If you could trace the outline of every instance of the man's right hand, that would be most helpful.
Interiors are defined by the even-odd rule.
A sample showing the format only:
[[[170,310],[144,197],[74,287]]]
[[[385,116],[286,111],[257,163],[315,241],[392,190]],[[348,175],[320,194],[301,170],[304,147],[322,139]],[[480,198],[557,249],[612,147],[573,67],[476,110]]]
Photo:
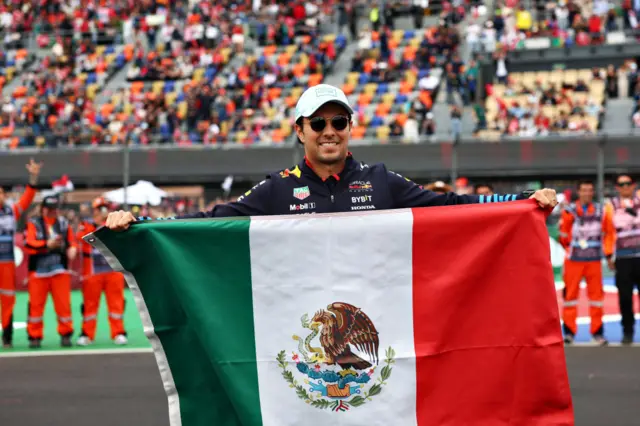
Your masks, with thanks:
[[[51,239],[47,240],[47,248],[53,250],[61,247],[62,243],[62,239],[59,237],[58,237]]]
[[[132,213],[121,210],[119,211],[109,213],[104,226],[111,230],[119,232],[128,229],[131,223],[135,222],[136,220]]]

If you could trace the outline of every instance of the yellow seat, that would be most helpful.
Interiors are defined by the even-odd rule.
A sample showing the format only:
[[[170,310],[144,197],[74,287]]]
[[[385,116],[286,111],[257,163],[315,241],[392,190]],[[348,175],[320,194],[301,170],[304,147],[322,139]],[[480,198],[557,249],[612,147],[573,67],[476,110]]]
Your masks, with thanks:
[[[377,138],[383,140],[387,140],[389,137],[390,131],[390,127],[386,126],[381,126],[377,128],[376,132]]]
[[[168,107],[174,105],[177,97],[177,93],[175,92],[170,92],[165,95],[165,105]]]
[[[246,139],[248,135],[248,132],[244,131],[239,131],[235,133],[234,138],[237,143],[243,143],[244,139]]]
[[[104,53],[106,49],[106,46],[104,45],[98,45],[96,48],[96,53],[98,56],[102,56]]]
[[[330,33],[332,34],[326,34],[324,37],[324,41],[327,42],[331,42],[335,41],[336,37],[336,34],[334,33]]]
[[[178,105],[178,108],[177,115],[182,119],[186,118],[187,114],[188,107],[186,102],[184,101]]]
[[[15,73],[16,70],[15,67],[7,67],[5,70],[7,81],[13,80]]]
[[[165,82],[163,81],[155,81],[152,86],[152,92],[157,95],[160,95],[163,91]]]
[[[395,100],[396,94],[394,93],[387,93],[383,95],[382,96],[382,103],[389,105],[393,105]]]
[[[414,38],[410,40],[409,45],[417,49],[419,48],[422,41],[422,40],[418,38]]]
[[[360,75],[360,73],[358,72],[349,72],[347,75],[346,79],[347,83],[355,85],[357,85]]]
[[[285,47],[285,52],[291,56],[293,56],[298,50],[298,46],[296,45],[290,45]]]
[[[115,59],[117,54],[113,53],[105,56],[105,62],[106,60],[107,64],[111,64]]]
[[[375,94],[378,88],[378,84],[376,83],[369,83],[364,86],[364,93],[371,94]]]
[[[126,102],[123,107],[123,113],[127,115],[131,115],[133,112],[133,106],[131,103],[127,102]]]
[[[301,87],[295,87],[291,89],[291,96],[293,96],[295,98],[299,98],[302,94],[304,89]]]
[[[87,81],[88,75],[87,73],[82,73],[78,75],[78,79],[82,81],[83,82]]]
[[[289,135],[292,133],[292,126],[289,120],[287,119],[283,119],[281,122],[281,128],[284,134],[288,136]]]
[[[225,63],[229,61],[232,50],[231,48],[225,48],[221,50],[221,54]]]
[[[94,100],[97,93],[98,87],[98,85],[94,83],[87,86],[87,96],[90,100]]]
[[[398,41],[399,42],[403,39],[404,35],[404,30],[400,29],[393,31],[392,36],[393,39]]]

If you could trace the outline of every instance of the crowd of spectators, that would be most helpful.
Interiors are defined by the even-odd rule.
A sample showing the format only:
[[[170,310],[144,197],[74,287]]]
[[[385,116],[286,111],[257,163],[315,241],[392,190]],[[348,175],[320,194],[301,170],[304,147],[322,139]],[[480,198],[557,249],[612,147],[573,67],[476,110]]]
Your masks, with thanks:
[[[584,71],[567,71],[568,79],[558,80],[558,72],[534,73],[512,73],[507,58],[508,50],[535,47],[526,43],[546,37],[550,47],[604,43],[611,32],[635,28],[636,4],[625,0],[618,7],[606,0],[562,0],[555,2],[499,0],[489,12],[482,2],[438,2],[437,24],[427,28],[421,27],[428,3],[408,2],[416,26],[414,30],[397,29],[397,3],[325,0],[177,0],[41,0],[0,4],[0,25],[3,31],[5,51],[0,52],[0,88],[15,79],[19,82],[0,101],[0,147],[133,143],[279,143],[289,139],[293,129],[291,109],[304,89],[324,81],[350,40],[358,45],[343,87],[356,109],[353,139],[372,138],[384,142],[394,138],[412,143],[434,134],[441,122],[435,119],[433,107],[441,91],[450,109],[451,134],[461,134],[464,115],[473,112],[479,134],[526,136],[599,131],[607,99],[628,95],[635,99],[631,126],[640,127],[638,68]],[[492,55],[496,65],[495,81],[488,85],[487,100],[478,98],[479,57],[465,58],[460,52],[461,41],[476,55]],[[104,90],[111,77],[127,65],[125,85]],[[31,35],[41,49],[36,62],[23,44]],[[368,25],[360,28],[357,22],[363,12]],[[334,30],[328,35],[321,29],[329,24]]]
[[[536,0],[529,2],[518,0],[498,0],[492,16],[482,24],[473,19],[466,31],[466,40],[472,51],[492,53],[496,51],[529,48],[565,47],[604,44],[612,33],[616,33],[613,40],[624,39],[624,35],[617,32],[636,28],[635,14],[640,10],[634,11],[634,4],[630,1],[624,1],[621,7],[607,0],[562,0],[551,2]]]

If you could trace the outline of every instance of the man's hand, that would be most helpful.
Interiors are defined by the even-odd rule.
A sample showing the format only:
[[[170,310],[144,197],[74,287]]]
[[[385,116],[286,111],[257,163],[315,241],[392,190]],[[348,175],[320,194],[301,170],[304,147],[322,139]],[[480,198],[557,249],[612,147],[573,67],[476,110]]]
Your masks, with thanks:
[[[38,178],[43,164],[42,162],[38,163],[37,163],[31,158],[29,163],[25,166],[29,173],[29,182],[31,186],[35,186],[37,183]]]
[[[77,247],[69,247],[67,255],[69,260],[72,261],[74,260],[77,254]]]
[[[119,232],[128,229],[131,223],[136,221],[136,219],[131,213],[120,210],[121,211],[113,212],[109,213],[104,226],[111,230]]]
[[[613,258],[607,258],[607,262],[609,270],[611,271],[615,271],[615,260],[614,262]]]
[[[547,208],[551,210],[556,207],[558,203],[556,195],[556,191],[553,189],[543,188],[545,189],[538,190],[528,198],[530,199],[534,199],[537,201],[540,208]]]
[[[55,237],[57,238],[49,239],[47,242],[47,247],[50,249],[56,249],[61,247],[62,241],[60,237]]]

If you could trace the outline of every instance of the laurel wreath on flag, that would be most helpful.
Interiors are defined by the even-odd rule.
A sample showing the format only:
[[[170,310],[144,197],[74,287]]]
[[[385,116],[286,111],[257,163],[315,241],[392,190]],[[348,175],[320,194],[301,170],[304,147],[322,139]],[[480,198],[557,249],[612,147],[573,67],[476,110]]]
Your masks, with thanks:
[[[383,386],[385,386],[392,373],[392,365],[395,364],[395,352],[390,346],[385,352],[385,364],[380,371],[380,375],[374,384],[362,395],[357,395],[348,400],[333,401],[319,397],[315,398],[307,392],[304,386],[298,383],[291,371],[287,369],[286,353],[285,350],[280,351],[276,359],[280,368],[282,369],[282,376],[289,384],[289,388],[295,388],[297,396],[312,406],[321,409],[325,409],[330,408],[334,411],[345,411],[352,407],[358,407],[363,405],[372,400],[374,396],[379,395],[382,391]]]

